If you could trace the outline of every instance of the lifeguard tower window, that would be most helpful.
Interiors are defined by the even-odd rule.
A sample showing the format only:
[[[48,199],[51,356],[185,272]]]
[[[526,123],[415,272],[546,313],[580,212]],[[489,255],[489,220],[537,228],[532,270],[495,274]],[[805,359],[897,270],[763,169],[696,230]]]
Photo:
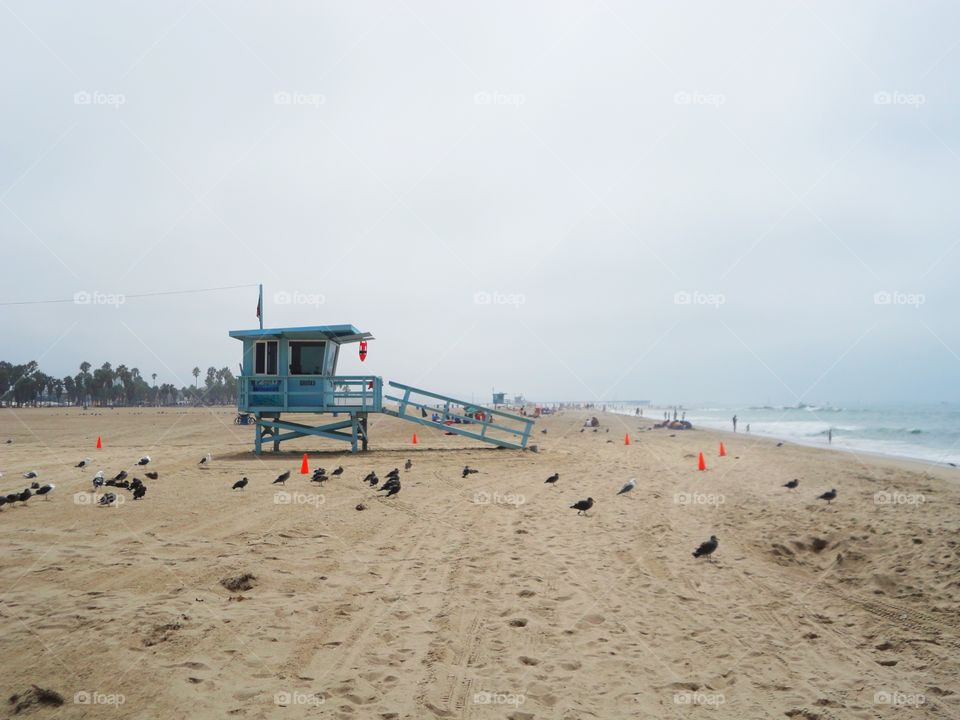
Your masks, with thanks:
[[[291,341],[289,344],[291,357],[290,361],[290,375],[319,375],[323,374],[324,359],[326,343],[321,341],[310,342],[306,341]]]
[[[278,341],[258,341],[255,345],[255,361],[254,374],[261,375],[278,375]]]

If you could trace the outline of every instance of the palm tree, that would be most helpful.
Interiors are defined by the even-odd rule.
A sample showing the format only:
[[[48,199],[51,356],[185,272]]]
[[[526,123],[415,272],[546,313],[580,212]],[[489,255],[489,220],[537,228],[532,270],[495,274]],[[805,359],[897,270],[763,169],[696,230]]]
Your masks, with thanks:
[[[197,387],[198,379],[201,371],[200,371],[199,367],[195,367],[192,371],[192,373],[195,378],[195,388]]]

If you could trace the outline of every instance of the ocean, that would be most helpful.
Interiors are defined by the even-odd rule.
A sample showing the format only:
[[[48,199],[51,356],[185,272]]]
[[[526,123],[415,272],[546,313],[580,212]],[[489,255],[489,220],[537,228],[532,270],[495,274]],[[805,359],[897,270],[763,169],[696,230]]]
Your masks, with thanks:
[[[745,433],[749,423],[750,433],[806,445],[924,460],[932,463],[960,465],[960,403],[943,403],[934,405],[857,405],[827,406],[807,405],[780,407],[735,405],[694,405],[680,408],[695,427],[726,430],[732,430],[731,419],[735,413],[738,417],[738,432]],[[647,406],[643,408],[645,418],[661,419],[667,408],[662,406]],[[608,410],[633,416],[636,406],[628,404],[608,405]],[[828,432],[832,429],[832,444],[828,442]]]

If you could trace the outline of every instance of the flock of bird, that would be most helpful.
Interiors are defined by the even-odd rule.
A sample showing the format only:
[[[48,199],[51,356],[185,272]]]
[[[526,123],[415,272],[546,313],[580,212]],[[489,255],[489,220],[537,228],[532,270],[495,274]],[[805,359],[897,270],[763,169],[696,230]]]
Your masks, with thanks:
[[[103,470],[99,470],[92,479],[94,493],[105,486],[131,491],[134,500],[143,499],[148,488],[138,477],[128,481],[128,471],[122,470],[110,479],[105,479]],[[18,502],[24,505],[33,496],[42,496],[46,501],[57,486],[53,484],[40,485],[36,480],[30,486],[19,492],[0,494],[0,512],[6,504],[12,506]],[[376,471],[371,471],[363,479],[370,487],[384,493],[386,498],[396,496],[402,490],[399,467],[388,472],[382,485]],[[719,541],[715,535],[711,535],[710,539],[700,544],[692,553],[694,558],[709,557],[718,549]],[[328,475],[325,468],[315,468],[309,482],[321,485],[332,477],[341,477],[344,472],[343,466],[339,466]],[[577,514],[586,516],[596,503],[591,496],[573,503],[569,508],[577,510]],[[117,504],[118,496],[113,492],[105,492],[97,501],[100,506],[111,506]],[[630,479],[616,492],[617,496],[632,492],[636,486],[636,479]],[[816,496],[818,500],[823,500],[830,504],[838,496],[835,488]],[[271,483],[285,485],[291,476],[291,470],[286,470]],[[243,490],[249,485],[249,478],[243,477],[232,485],[232,490]],[[211,467],[213,457],[208,453],[197,464],[204,469]],[[462,479],[481,471],[465,464],[461,474]],[[559,473],[554,473],[543,482],[555,487],[560,479]],[[92,464],[91,458],[85,458],[74,466],[79,469],[86,469]],[[151,456],[145,455],[136,462],[136,466],[144,467],[151,463]],[[792,479],[782,486],[795,491],[799,485],[799,479]],[[25,479],[34,480],[40,476],[38,472],[31,470],[22,474]],[[144,476],[154,480],[159,478],[159,472],[147,471]],[[414,464],[408,459],[403,466],[408,472]]]
[[[369,473],[362,479],[372,488],[377,488],[377,492],[385,492],[384,497],[391,497],[396,495],[401,491],[400,472],[399,468],[395,468],[386,475],[384,482],[380,485],[380,479],[374,470]],[[343,466],[339,466],[327,475],[326,469],[321,467],[315,469],[310,479],[310,483],[316,483],[320,486],[332,477],[341,477],[344,472]],[[274,485],[278,484],[286,486],[286,482],[291,479],[291,471],[287,470],[279,475],[271,484]],[[231,490],[244,490],[251,480],[245,476],[233,483]],[[408,459],[404,466],[405,470],[410,470],[414,464]]]

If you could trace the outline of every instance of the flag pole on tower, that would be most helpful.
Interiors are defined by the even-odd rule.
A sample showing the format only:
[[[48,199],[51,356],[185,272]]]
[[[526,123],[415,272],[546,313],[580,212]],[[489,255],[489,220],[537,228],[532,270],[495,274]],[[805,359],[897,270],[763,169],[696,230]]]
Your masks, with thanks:
[[[259,295],[257,307],[257,317],[259,321],[259,326],[262,331],[263,327],[263,286],[261,283],[259,286]]]

